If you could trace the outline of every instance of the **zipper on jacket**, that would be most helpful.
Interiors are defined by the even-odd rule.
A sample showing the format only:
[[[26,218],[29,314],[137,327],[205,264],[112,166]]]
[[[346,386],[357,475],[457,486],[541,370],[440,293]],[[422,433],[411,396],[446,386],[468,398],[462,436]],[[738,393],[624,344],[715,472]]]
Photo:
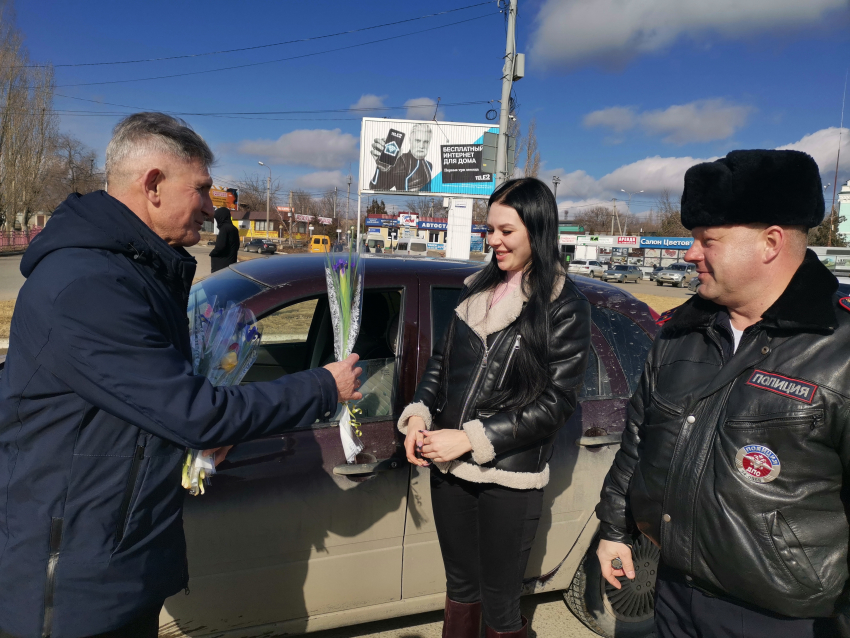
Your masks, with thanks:
[[[136,448],[123,498],[119,509],[118,522],[118,526],[116,532],[117,542],[120,543],[123,538],[125,529],[129,515],[129,510],[137,479],[141,463],[144,457],[145,446],[138,445]]]
[[[506,379],[507,373],[515,353],[520,349],[522,334],[517,334],[512,348],[508,355],[501,375],[496,387],[496,391],[501,389]]]
[[[58,561],[62,537],[63,525],[63,518],[51,518],[49,545],[49,554],[47,566],[45,587],[44,592],[44,608],[42,638],[49,638],[52,632],[54,604],[55,573]]]
[[[822,422],[823,418],[822,411],[818,410],[813,413],[773,418],[751,419],[730,419],[726,421],[726,424],[736,428],[751,429],[781,427],[789,427],[807,425],[813,430]]]
[[[484,351],[482,359],[479,365],[472,383],[464,400],[457,429],[462,429],[463,422],[471,401],[476,393],[483,373],[487,367],[490,348],[486,343],[486,339],[482,339],[477,333],[475,333],[483,343]],[[497,341],[493,343],[493,348],[497,348],[501,343],[504,338],[504,332],[497,337]]]

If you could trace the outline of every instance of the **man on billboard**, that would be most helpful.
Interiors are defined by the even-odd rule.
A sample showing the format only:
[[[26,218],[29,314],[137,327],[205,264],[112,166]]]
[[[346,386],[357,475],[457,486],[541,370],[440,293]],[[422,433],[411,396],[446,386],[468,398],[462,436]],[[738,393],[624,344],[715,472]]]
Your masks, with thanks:
[[[386,138],[374,138],[370,154],[375,158],[376,168],[370,183],[370,188],[374,190],[418,192],[429,192],[432,175],[432,164],[426,159],[432,138],[432,130],[430,124],[415,124],[410,131],[410,151],[401,154],[401,146],[404,139],[404,133],[391,128]]]

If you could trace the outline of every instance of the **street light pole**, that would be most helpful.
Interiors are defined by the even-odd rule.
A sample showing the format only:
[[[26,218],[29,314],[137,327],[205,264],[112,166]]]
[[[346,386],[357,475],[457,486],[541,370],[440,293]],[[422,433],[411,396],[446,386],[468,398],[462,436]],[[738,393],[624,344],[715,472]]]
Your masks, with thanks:
[[[621,189],[621,192],[625,192],[629,195],[627,208],[628,212],[628,216],[627,216],[625,225],[624,234],[626,233],[631,215],[630,204],[631,198],[633,193],[625,190],[626,189]],[[640,193],[644,193],[644,189],[637,192]]]
[[[270,189],[271,175],[271,171],[270,167],[266,166],[262,161],[259,161],[258,164],[265,167],[269,170],[269,175],[267,181],[267,194],[266,227],[266,238],[269,239],[269,221],[270,199]]]

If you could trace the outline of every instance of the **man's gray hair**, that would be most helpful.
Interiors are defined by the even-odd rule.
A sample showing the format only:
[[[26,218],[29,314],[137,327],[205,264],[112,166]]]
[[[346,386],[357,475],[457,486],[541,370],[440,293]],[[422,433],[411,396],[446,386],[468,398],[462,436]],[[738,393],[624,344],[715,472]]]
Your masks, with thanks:
[[[429,124],[423,123],[419,123],[414,125],[411,129],[411,137],[416,130],[421,130],[426,131],[429,135],[433,135],[432,128]]]
[[[127,177],[128,163],[149,154],[166,154],[188,162],[197,161],[202,163],[208,170],[214,161],[214,155],[205,141],[184,120],[157,112],[142,112],[128,116],[115,126],[112,138],[106,149],[105,169],[107,182],[117,182]]]

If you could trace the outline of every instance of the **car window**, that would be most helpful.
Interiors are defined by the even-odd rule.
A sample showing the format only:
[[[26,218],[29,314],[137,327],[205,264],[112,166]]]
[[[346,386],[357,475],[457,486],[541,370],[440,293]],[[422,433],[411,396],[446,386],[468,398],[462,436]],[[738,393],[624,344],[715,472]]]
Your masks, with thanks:
[[[419,243],[412,243],[410,246],[410,250],[416,252],[425,252],[427,248],[425,244]]]
[[[246,375],[243,383],[270,380],[308,369],[321,367],[335,360],[332,326],[327,294],[291,302],[261,317],[263,336],[257,359]],[[361,356],[358,365],[364,370],[360,377],[362,398],[355,406],[361,410],[360,419],[383,418],[393,414],[393,400],[402,296],[402,290],[368,290],[364,292],[360,330],[353,352]],[[330,423],[339,421],[343,409],[342,405],[336,414],[316,426],[323,427]]]
[[[432,287],[431,291],[431,324],[432,328],[431,343],[432,352],[434,347],[443,336],[447,329],[458,303],[459,297],[461,292],[461,288]]]
[[[670,270],[684,271],[687,270],[687,267],[679,264],[673,264],[668,267],[669,271]]]
[[[398,242],[397,248],[398,250],[402,250],[406,251],[407,249],[407,243],[405,242],[400,242],[399,244]]]
[[[327,238],[323,238],[322,240],[322,244],[324,245],[328,245],[329,244],[329,240]]]
[[[587,262],[580,260],[575,260],[571,262],[573,266],[574,265],[585,265]]]
[[[612,392],[609,378],[607,370],[603,362],[597,355],[595,349],[591,346],[589,352],[587,368],[585,374],[583,386],[579,394],[579,399],[605,397],[611,396]]]
[[[638,325],[625,315],[611,309],[592,306],[591,311],[592,320],[597,326],[614,352],[621,366],[629,386],[629,394],[633,393],[637,387],[646,358],[652,345],[651,339]]]
[[[616,266],[615,265],[614,270],[619,271],[625,271],[629,270],[629,268],[625,266]]]

